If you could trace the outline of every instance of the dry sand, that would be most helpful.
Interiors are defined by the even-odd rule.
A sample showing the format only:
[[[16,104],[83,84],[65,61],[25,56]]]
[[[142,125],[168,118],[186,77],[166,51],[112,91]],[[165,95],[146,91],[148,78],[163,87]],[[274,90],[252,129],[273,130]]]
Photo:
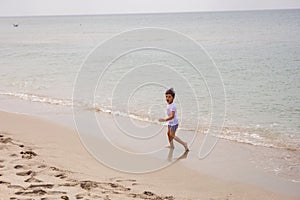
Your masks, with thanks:
[[[33,117],[19,114],[14,114],[0,111],[0,199],[102,199],[200,199],[215,200],[268,199],[299,199],[299,196],[294,197],[272,191],[268,191],[257,186],[235,181],[235,182],[194,171],[181,165],[179,161],[171,166],[153,173],[143,174],[127,174],[116,171],[102,165],[93,158],[83,147],[76,132],[60,125]]]

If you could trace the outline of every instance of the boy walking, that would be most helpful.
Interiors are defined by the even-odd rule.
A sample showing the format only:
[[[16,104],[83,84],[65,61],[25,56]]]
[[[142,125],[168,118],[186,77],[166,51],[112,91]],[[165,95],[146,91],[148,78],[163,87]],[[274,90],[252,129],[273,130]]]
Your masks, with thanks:
[[[175,97],[175,93],[172,87],[165,92],[165,93],[167,104],[168,102],[167,109],[167,113],[168,117],[159,119],[160,122],[164,122],[168,121],[168,132],[167,132],[170,145],[169,148],[174,148],[173,139],[185,147],[185,151],[189,151],[188,147],[186,142],[183,141],[175,135],[176,131],[178,127],[178,122],[176,106],[174,102],[173,102]]]

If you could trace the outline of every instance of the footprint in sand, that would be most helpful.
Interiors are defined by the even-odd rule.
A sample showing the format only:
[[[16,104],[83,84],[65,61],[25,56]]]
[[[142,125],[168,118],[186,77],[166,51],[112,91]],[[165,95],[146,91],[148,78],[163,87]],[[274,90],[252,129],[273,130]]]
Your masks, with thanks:
[[[65,200],[69,200],[69,197],[67,196],[61,196],[61,199]]]
[[[9,185],[8,188],[19,189],[23,189],[24,191],[25,188],[19,185]]]
[[[15,165],[14,167],[15,169],[19,169],[24,168],[23,165]]]
[[[35,175],[35,172],[34,172],[30,170],[29,171],[19,172],[15,174],[19,176],[24,176]]]
[[[39,196],[47,194],[48,193],[44,190],[40,189],[34,189],[36,190],[27,191],[23,191],[15,192],[16,195],[39,195]]]
[[[143,199],[156,199],[169,200],[173,200],[176,199],[172,196],[168,196],[162,197],[155,194],[149,191],[145,191],[141,194],[132,193],[128,194],[129,197]]]
[[[46,168],[47,166],[43,164],[41,165],[39,165],[38,168]]]
[[[73,187],[78,185],[79,183],[74,182],[72,183],[67,183],[59,184],[59,186],[69,187]]]
[[[34,152],[29,150],[27,151],[21,151],[20,153],[22,156],[22,158],[27,159],[31,159],[36,156],[38,155]]]
[[[24,181],[24,182],[31,183],[38,183],[43,182],[43,181],[33,177],[31,177],[25,180]]]
[[[43,188],[52,189],[54,186],[54,184],[33,184],[29,186],[28,189],[39,188]]]
[[[117,179],[116,182],[136,182],[136,180],[132,179]]]
[[[90,189],[94,188],[98,187],[98,184],[95,182],[91,181],[84,181],[80,183],[80,187],[85,190],[92,190]]]
[[[50,190],[48,189],[53,189],[54,185],[55,184],[31,184],[31,185],[24,189],[23,187],[22,190],[22,191],[15,192],[16,195],[23,195],[27,196],[27,195],[31,196],[35,196],[54,195],[58,195],[67,194],[67,192],[63,191],[56,191]],[[66,197],[68,196],[63,196]]]
[[[51,170],[55,171],[59,171],[61,170],[57,168],[52,166],[53,167],[50,167]]]
[[[137,185],[138,185],[137,181],[133,179],[117,179],[116,182],[120,182],[120,183],[124,182],[127,183],[131,183],[132,186]]]
[[[52,195],[65,194],[67,194],[67,192],[63,191],[50,191],[46,194]]]
[[[69,196],[64,195],[60,196],[60,199],[64,200],[68,200],[71,198],[67,197]],[[44,198],[39,199],[42,200],[54,200],[54,198],[42,197]],[[55,200],[59,199],[57,198],[59,197],[55,198]]]
[[[83,194],[78,194],[74,197],[76,197],[76,199],[83,199],[85,195]]]
[[[58,178],[63,179],[67,178],[67,175],[63,173],[59,173],[61,174],[53,175]]]
[[[1,184],[4,185],[10,185],[10,183],[5,181],[0,181],[0,186]]]
[[[5,144],[9,143],[12,143],[12,139],[11,138],[7,138],[1,137],[0,140],[1,143]]]

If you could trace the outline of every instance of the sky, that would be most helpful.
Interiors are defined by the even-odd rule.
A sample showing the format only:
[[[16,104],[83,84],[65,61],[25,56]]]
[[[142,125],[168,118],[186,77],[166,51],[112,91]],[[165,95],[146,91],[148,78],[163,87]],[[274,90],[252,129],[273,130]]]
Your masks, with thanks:
[[[238,10],[251,10],[274,9],[291,9],[300,8],[300,0],[0,0],[0,16],[25,16],[48,15],[79,15],[102,14],[112,14],[135,13],[150,13],[173,12],[217,11]]]

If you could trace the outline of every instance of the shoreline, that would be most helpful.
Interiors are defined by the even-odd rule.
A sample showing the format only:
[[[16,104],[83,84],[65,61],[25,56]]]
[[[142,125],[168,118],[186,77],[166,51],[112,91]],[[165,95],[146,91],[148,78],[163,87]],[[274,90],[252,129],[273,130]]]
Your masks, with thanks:
[[[133,197],[141,199],[159,197],[167,199],[260,199],[298,199],[300,195],[295,192],[295,194],[287,195],[288,189],[285,193],[281,191],[267,190],[259,184],[251,184],[234,180],[212,173],[207,172],[206,169],[210,168],[211,172],[215,171],[215,165],[211,166],[209,160],[200,168],[200,171],[185,165],[191,165],[196,162],[193,158],[196,153],[193,149],[188,156],[189,159],[181,160],[170,166],[155,172],[144,174],[131,174],[118,172],[102,165],[87,152],[75,131],[55,123],[34,117],[21,114],[16,114],[0,111],[1,126],[0,131],[4,138],[10,138],[15,144],[23,144],[30,151],[36,152],[37,156],[30,160],[38,163],[31,164],[18,155],[20,151],[19,147],[14,146],[11,142],[1,143],[2,149],[12,149],[15,153],[1,156],[3,168],[1,170],[0,180],[5,182],[5,177],[10,180],[14,180],[16,185],[26,188],[26,182],[16,175],[16,169],[11,165],[5,165],[8,159],[11,163],[19,163],[19,165],[26,165],[27,169],[35,172],[37,179],[41,177],[51,180],[53,179],[53,174],[48,174],[38,168],[41,164],[67,172],[67,176],[72,176],[73,186],[64,189],[66,193],[57,195],[66,195],[72,198],[79,194],[85,194],[89,193],[102,196],[109,195],[113,196],[113,199],[132,199]],[[14,192],[23,188],[10,186],[10,189],[7,184],[0,184],[0,188],[1,194],[18,196]],[[224,169],[228,169],[228,163],[224,163],[221,158],[211,157],[212,163],[223,165]],[[214,154],[218,155],[219,151],[231,153],[230,149],[224,149],[228,145],[222,142]],[[62,179],[56,177],[51,183],[53,188],[60,188],[61,183]],[[99,188],[104,181],[111,191],[106,194],[101,193],[104,189]],[[96,186],[86,190],[81,187],[82,183],[87,180],[92,182],[84,182],[85,183]],[[112,184],[120,184],[115,188],[110,186]],[[121,188],[130,188],[130,190],[123,191]],[[256,171],[249,171],[250,175]],[[16,154],[17,156],[10,157],[12,154]],[[263,181],[269,182],[265,178]],[[36,194],[27,194],[35,196]],[[26,195],[23,191],[22,195]],[[45,195],[55,194],[51,193]],[[44,195],[37,195],[40,197]]]
[[[71,99],[59,99],[41,96],[39,97],[34,94],[18,93],[8,95],[0,92],[0,101],[2,101],[2,108],[0,105],[0,110],[5,111],[6,107],[11,108],[5,112],[13,112],[27,114],[62,124],[67,126],[73,128],[72,108],[72,104]],[[293,136],[287,137],[289,138],[284,137],[279,140],[274,140],[273,134],[264,134],[264,132],[273,131],[262,128],[257,128],[241,126],[234,126],[230,124],[224,125],[222,134],[217,135],[218,138],[223,139],[241,144],[247,144],[260,147],[274,148],[280,150],[287,150],[300,152],[299,138]],[[90,111],[100,115],[108,115],[119,116],[129,118],[134,121],[144,123],[150,123],[156,125],[161,124],[156,121],[152,121],[139,115],[123,113],[118,111],[116,113],[112,110],[95,106],[95,108],[91,108],[87,107],[85,111]],[[209,126],[202,126],[197,130],[187,127],[181,125],[178,130],[181,130],[185,132],[196,132],[203,133],[208,132]],[[51,109],[55,109],[55,107],[61,107],[58,109],[62,109],[62,113],[67,113],[71,116],[65,116],[61,119],[57,120],[56,118],[58,113],[51,113]],[[276,133],[274,129],[274,134],[281,134],[287,130]],[[40,110],[46,114],[46,117],[40,114]],[[40,105],[37,103],[43,103]]]

